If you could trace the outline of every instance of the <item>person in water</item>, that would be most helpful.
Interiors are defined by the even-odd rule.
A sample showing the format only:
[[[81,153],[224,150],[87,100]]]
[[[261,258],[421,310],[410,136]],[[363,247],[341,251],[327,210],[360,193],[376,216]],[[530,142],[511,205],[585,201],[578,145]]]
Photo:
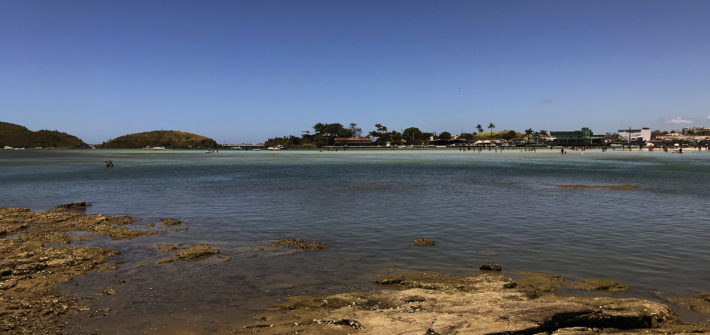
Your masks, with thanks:
[[[104,163],[106,163],[106,167],[109,168],[114,167],[114,165],[111,160],[109,160]]]

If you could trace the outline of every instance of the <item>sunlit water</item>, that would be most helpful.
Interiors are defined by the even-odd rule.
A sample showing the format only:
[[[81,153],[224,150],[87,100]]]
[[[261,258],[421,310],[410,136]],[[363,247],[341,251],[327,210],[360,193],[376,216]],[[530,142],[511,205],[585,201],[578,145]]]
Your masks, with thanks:
[[[139,219],[138,225],[156,223],[160,217],[176,217],[191,223],[189,231],[171,232],[125,241],[93,240],[87,244],[109,246],[122,252],[115,260],[125,261],[118,270],[82,276],[63,286],[82,296],[92,296],[110,286],[119,294],[83,301],[93,308],[111,307],[110,315],[76,320],[69,325],[74,333],[145,333],[170,332],[171,326],[209,333],[243,321],[288,295],[316,295],[375,288],[371,283],[377,275],[403,271],[438,271],[456,274],[476,272],[480,263],[499,262],[508,272],[529,271],[560,273],[570,280],[609,278],[630,284],[632,295],[649,296],[652,289],[682,295],[710,290],[710,152],[676,154],[659,152],[571,152],[561,156],[558,151],[461,152],[457,150],[382,150],[249,152],[221,150],[217,155],[198,151],[93,150],[70,151],[25,151],[0,151],[0,206],[45,210],[62,203],[84,200],[94,203],[87,212],[114,215],[131,215]],[[157,245],[174,242],[211,244],[232,260],[154,265],[153,260],[170,255],[157,250]],[[326,251],[291,254],[287,251],[259,250],[261,246],[284,237],[329,242]],[[634,190],[564,189],[559,184],[613,185],[630,184],[639,186]],[[436,241],[436,247],[413,247],[412,239],[428,236]],[[105,169],[103,162],[111,158],[116,167]]]

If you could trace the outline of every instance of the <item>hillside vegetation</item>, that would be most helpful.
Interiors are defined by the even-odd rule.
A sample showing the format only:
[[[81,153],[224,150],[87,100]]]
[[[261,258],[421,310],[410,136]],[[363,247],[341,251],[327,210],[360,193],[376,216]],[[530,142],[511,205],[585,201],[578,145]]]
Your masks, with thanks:
[[[32,131],[23,126],[5,122],[0,122],[0,148],[7,146],[18,148],[33,148],[37,147],[50,148],[89,148],[87,144],[77,137],[63,132],[46,130]]]
[[[138,148],[162,146],[169,148],[208,148],[217,146],[217,142],[210,138],[200,135],[186,132],[169,130],[159,130],[155,131],[145,132],[125,135],[105,142],[100,146],[103,148]]]

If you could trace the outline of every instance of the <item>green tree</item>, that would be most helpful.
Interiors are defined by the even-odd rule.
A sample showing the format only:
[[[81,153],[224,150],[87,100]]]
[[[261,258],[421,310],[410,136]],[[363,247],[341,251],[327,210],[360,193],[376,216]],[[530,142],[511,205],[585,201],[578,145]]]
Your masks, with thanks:
[[[446,140],[450,140],[451,138],[451,134],[447,131],[443,131],[445,132],[440,133],[438,137],[439,139]]]
[[[540,130],[537,132],[535,132],[534,136],[536,140],[540,141],[541,140],[547,138],[548,134],[549,133],[545,130]]]
[[[411,145],[415,145],[423,143],[424,138],[422,133],[421,130],[415,127],[410,127],[403,130],[402,136],[407,142],[413,144]]]
[[[525,134],[528,139],[534,134],[534,132],[532,128],[529,128],[525,130]]]
[[[325,124],[321,123],[317,123],[313,128],[316,134],[320,134],[321,136],[330,137],[349,137],[351,134],[350,130],[345,128],[342,124],[338,123],[327,123]]]
[[[362,129],[358,127],[356,123],[350,123],[349,126],[348,130],[351,132],[351,137],[361,137],[362,135]]]
[[[313,127],[315,134],[313,138],[315,146],[319,146],[333,145],[335,137],[352,137],[352,133],[350,129],[346,129],[342,124],[338,123],[316,123]]]
[[[483,128],[481,124],[477,124],[476,126],[476,130],[477,129],[479,133],[482,133],[484,129]]]
[[[391,144],[392,145],[400,145],[402,142],[402,134],[396,131],[393,131],[388,134],[388,137]]]
[[[496,127],[494,123],[490,122],[492,123],[489,123],[488,128],[489,128],[491,133],[492,133],[492,129],[496,129],[494,128]]]
[[[433,138],[434,134],[430,132],[426,132],[422,133],[422,138],[423,144],[424,144],[428,145],[431,138]]]
[[[376,130],[371,131],[367,134],[371,137],[372,137],[376,138],[375,143],[378,145],[383,145],[390,141],[389,135],[390,135],[387,131],[387,127],[379,123],[377,123],[376,125],[375,123]]]

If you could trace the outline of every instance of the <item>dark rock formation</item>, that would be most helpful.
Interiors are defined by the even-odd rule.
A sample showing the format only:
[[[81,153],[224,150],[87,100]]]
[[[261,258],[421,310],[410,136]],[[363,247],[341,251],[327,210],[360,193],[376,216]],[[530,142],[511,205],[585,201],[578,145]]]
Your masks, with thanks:
[[[420,246],[434,246],[435,244],[435,243],[432,239],[428,238],[418,238],[413,241],[414,246],[415,245]]]
[[[480,266],[480,270],[489,271],[502,271],[502,266],[498,264],[494,263],[487,263]]]
[[[63,204],[56,207],[57,209],[78,210],[84,210],[88,207],[93,205],[84,201],[76,201],[78,202]]]
[[[312,242],[299,239],[288,238],[284,238],[276,242],[266,245],[270,248],[285,247],[296,248],[302,251],[308,251],[323,250],[329,245],[325,242]]]

